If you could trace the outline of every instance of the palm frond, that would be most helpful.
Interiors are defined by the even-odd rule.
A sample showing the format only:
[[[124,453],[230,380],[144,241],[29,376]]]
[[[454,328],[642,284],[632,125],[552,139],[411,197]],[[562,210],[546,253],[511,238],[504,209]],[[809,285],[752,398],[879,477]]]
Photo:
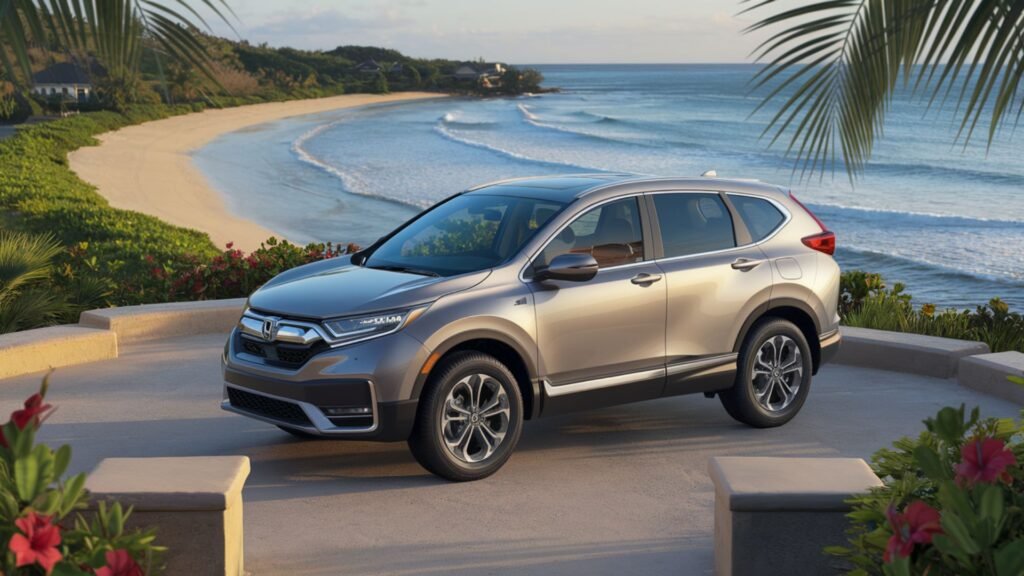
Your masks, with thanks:
[[[0,0],[0,46],[11,50],[15,60],[9,61],[4,50],[0,50],[0,63],[9,76],[19,84],[25,85],[32,75],[27,49],[32,42],[48,42],[83,60],[94,54],[111,73],[129,77],[137,73],[143,45],[143,37],[150,38],[167,54],[197,68],[216,84],[217,79],[212,73],[206,51],[196,38],[195,29],[211,29],[197,7],[204,7],[235,30],[229,18],[235,15],[224,0]]]
[[[6,333],[58,324],[66,318],[69,308],[61,293],[41,288],[35,288],[19,292],[13,298],[0,302],[0,333]]]
[[[51,235],[31,235],[18,232],[0,231],[0,303],[21,287],[31,282],[48,278],[51,270],[52,260],[64,250],[61,244]]]
[[[842,154],[842,164],[852,178],[861,173],[882,130],[892,96],[901,83],[912,83],[916,91],[930,92],[929,105],[943,106],[954,101],[961,120],[957,137],[967,145],[986,111],[990,110],[988,140],[990,145],[1004,119],[1013,114],[1015,124],[1024,110],[1019,91],[1024,65],[1024,0],[819,0],[799,7],[776,11],[748,28],[748,32],[778,28],[756,51],[758,61],[767,63],[752,81],[755,90],[772,85],[756,112],[778,100],[783,100],[764,131],[771,144],[788,140],[787,155],[792,155],[801,176],[836,168],[835,153]],[[744,12],[771,9],[779,0],[745,0],[752,5]]]

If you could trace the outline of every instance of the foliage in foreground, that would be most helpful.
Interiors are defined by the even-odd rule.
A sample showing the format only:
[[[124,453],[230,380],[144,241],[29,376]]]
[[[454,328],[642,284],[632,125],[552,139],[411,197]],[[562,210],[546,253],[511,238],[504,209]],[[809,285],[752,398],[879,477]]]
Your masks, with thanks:
[[[938,310],[933,304],[925,304],[917,308],[912,305],[912,296],[905,293],[905,286],[898,283],[888,289],[880,275],[861,271],[843,272],[841,279],[840,314],[844,325],[985,342],[993,352],[1012,350],[1024,352],[1024,316],[1015,312],[1010,312],[1008,304],[995,297],[985,305],[979,306],[973,311],[952,309]]]
[[[931,576],[967,575],[1018,576],[1024,572],[1024,423],[1007,419],[981,419],[976,408],[969,416],[961,405],[960,409],[943,408],[936,417],[924,421],[927,429],[916,438],[903,438],[872,456],[872,466],[884,485],[852,500],[848,546],[830,548],[826,551],[851,563],[856,568],[849,574],[900,576],[923,574]]]
[[[44,573],[62,576],[90,575],[101,576],[140,576],[153,573],[161,548],[154,545],[155,535],[150,531],[125,531],[125,524],[133,511],[121,507],[119,503],[100,503],[94,515],[86,516],[81,513],[88,503],[84,474],[64,477],[71,458],[71,448],[65,445],[56,450],[35,442],[36,432],[53,408],[45,402],[48,380],[44,379],[40,391],[26,400],[23,406],[12,413],[8,422],[0,427],[0,551],[0,573],[14,576]]]

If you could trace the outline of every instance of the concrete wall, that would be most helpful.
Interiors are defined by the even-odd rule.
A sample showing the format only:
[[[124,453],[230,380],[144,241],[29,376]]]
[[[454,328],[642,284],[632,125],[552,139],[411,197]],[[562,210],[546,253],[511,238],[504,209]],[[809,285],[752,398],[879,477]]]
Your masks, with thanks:
[[[244,306],[245,299],[220,300],[121,307],[89,311],[82,313],[79,324],[43,328],[0,335],[0,379],[9,378],[56,368],[118,357],[118,347],[155,339],[207,333],[228,333],[237,322]]]

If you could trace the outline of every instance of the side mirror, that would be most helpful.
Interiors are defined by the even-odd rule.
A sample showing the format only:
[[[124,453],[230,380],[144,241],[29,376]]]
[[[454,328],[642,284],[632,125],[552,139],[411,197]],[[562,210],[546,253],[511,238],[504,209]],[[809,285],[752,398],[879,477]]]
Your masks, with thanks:
[[[555,257],[547,267],[536,272],[534,277],[535,281],[556,280],[579,282],[588,281],[595,277],[599,268],[598,262],[591,254],[577,253],[566,253]]]

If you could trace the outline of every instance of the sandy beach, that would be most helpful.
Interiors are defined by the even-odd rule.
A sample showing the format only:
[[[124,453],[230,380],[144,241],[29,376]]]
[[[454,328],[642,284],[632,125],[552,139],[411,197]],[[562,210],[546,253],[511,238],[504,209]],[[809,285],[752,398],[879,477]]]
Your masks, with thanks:
[[[354,94],[318,99],[260,104],[233,108],[212,110],[150,122],[100,135],[101,146],[80,148],[69,155],[70,166],[82,179],[96,186],[98,190],[113,206],[149,214],[170,223],[207,232],[218,247],[230,242],[247,251],[254,249],[269,236],[283,236],[259,224],[230,213],[221,194],[210,186],[200,171],[193,166],[190,153],[220,135],[255,125],[289,117],[373,104],[439,97],[437,93],[405,92],[386,95]]]

